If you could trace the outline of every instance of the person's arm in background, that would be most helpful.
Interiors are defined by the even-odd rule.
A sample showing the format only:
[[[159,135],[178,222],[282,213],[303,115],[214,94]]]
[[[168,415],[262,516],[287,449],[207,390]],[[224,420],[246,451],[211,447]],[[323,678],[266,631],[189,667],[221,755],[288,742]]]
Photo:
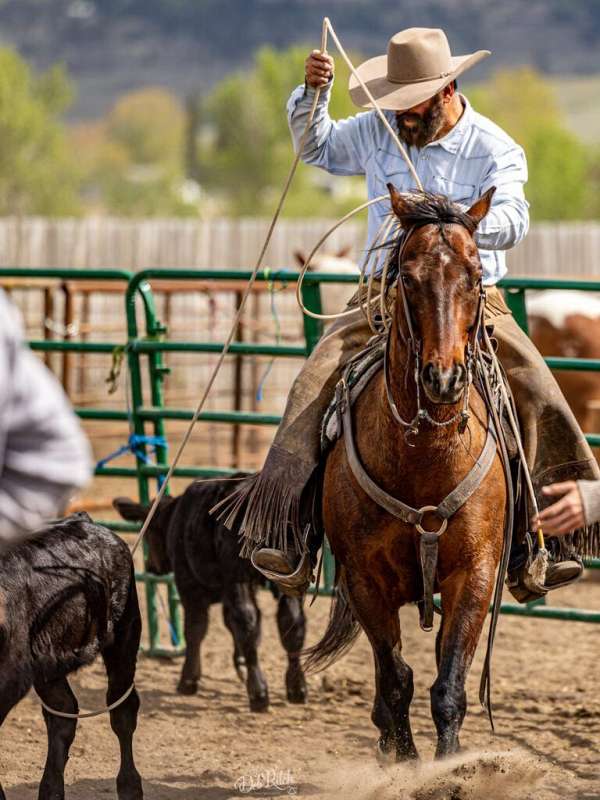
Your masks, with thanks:
[[[512,248],[525,238],[529,227],[529,205],[525,199],[524,188],[528,176],[526,159],[523,149],[517,145],[507,148],[502,142],[502,148],[492,156],[490,165],[480,189],[480,195],[493,186],[496,187],[490,210],[477,229],[475,239],[480,249],[501,250]]]
[[[547,496],[561,498],[540,512],[538,519],[533,523],[541,525],[544,532],[551,535],[563,535],[575,530],[600,522],[600,480],[580,480],[552,484],[542,488],[543,494]]]
[[[89,482],[92,474],[92,462],[89,444],[62,388],[55,377],[23,342],[21,321],[17,310],[0,291],[0,550],[18,541],[50,519],[63,514],[72,494]]]
[[[371,128],[372,116],[371,112],[361,113],[340,121],[333,121],[329,115],[328,108],[333,80],[334,63],[333,58],[325,53],[314,51],[306,58],[305,71],[305,84],[297,87],[292,93],[287,104],[288,121],[294,144],[294,148],[297,153],[317,88],[321,91],[313,119],[301,157],[305,163],[322,168],[334,175],[364,175],[364,164],[373,146],[373,141]]]

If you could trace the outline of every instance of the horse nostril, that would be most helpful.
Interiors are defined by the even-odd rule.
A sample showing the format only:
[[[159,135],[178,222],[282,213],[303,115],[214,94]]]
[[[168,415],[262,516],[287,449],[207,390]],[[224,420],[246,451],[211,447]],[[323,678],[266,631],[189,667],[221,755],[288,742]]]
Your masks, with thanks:
[[[440,380],[440,374],[439,369],[435,367],[433,363],[429,362],[422,370],[422,382],[434,393],[439,395],[441,387]]]
[[[449,382],[449,390],[454,391],[462,388],[465,382],[466,374],[466,370],[464,364],[457,364],[454,368],[451,378]]]

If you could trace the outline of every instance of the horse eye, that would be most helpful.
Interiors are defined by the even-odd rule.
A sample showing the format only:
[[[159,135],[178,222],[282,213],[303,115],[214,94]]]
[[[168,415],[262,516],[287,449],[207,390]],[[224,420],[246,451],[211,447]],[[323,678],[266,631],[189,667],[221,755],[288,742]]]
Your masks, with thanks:
[[[401,273],[401,279],[403,283],[404,286],[408,289],[412,288],[414,284],[412,277],[405,273]]]

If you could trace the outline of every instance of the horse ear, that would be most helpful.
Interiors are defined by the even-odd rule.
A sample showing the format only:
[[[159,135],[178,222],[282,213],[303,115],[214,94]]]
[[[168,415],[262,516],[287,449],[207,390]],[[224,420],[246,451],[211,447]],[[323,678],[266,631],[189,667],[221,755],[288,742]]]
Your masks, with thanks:
[[[404,196],[397,190],[393,184],[387,182],[387,187],[390,194],[391,205],[394,212],[400,221],[403,227],[406,227],[403,221],[406,217],[408,209]]]
[[[303,251],[299,249],[297,249],[293,251],[293,255],[294,257],[301,267],[305,267],[304,266],[306,262],[306,258],[305,255]]]
[[[496,186],[493,186],[484,193],[465,213],[478,225],[487,214],[490,208],[493,196],[496,190]]]

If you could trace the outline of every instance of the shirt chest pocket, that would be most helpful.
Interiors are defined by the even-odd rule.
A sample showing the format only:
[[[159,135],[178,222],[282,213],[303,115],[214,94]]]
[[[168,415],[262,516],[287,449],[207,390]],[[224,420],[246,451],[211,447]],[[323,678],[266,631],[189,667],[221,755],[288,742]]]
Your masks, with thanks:
[[[447,178],[437,174],[433,176],[433,192],[441,194],[458,203],[469,204],[476,199],[476,185],[473,183],[460,182],[456,180]]]
[[[401,192],[405,192],[414,189],[414,181],[406,163],[399,153],[392,153],[379,147],[373,157],[372,182],[371,193],[375,195],[388,194],[387,184],[390,183]]]

